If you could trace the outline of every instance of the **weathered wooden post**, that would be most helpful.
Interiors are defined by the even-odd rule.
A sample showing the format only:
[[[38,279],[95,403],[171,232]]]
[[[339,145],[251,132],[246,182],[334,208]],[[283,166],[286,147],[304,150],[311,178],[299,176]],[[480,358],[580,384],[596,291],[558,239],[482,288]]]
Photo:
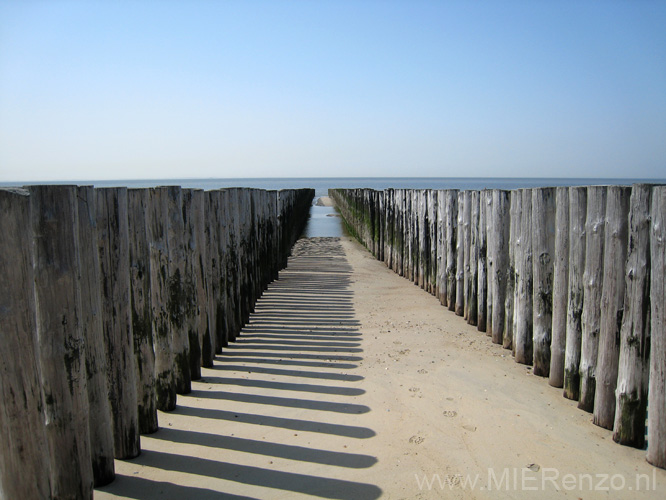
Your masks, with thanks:
[[[111,410],[108,397],[107,372],[107,359],[103,334],[99,258],[97,244],[96,196],[93,186],[78,187],[77,195],[79,232],[81,301],[82,305],[80,321],[85,342],[85,351],[89,410],[88,423],[90,439],[92,467],[95,487],[107,485],[115,478],[113,432]]]
[[[221,271],[226,272],[227,308],[227,335],[228,341],[234,341],[242,328],[240,279],[241,267],[240,254],[241,250],[240,241],[240,202],[238,189],[225,190],[225,196],[223,204],[225,217],[228,222],[226,226],[225,237],[227,244],[224,254],[226,258]],[[289,201],[289,215],[287,219],[290,234],[293,230],[293,222],[291,218],[291,210],[293,201]],[[289,234],[286,251],[288,256],[292,236]]]
[[[464,312],[464,227],[465,199],[464,191],[457,192],[457,203],[456,236],[455,241],[456,247],[456,263],[455,290],[456,288],[454,311],[456,315],[463,316]]]
[[[375,191],[375,203],[377,208],[376,213],[376,227],[377,249],[377,259],[384,262],[384,245],[386,228],[385,223],[385,195],[383,191]]]
[[[150,254],[147,223],[146,217],[148,209],[150,195],[148,189],[128,189],[130,279],[132,330],[133,331],[139,425],[139,429],[142,434],[147,434],[155,432],[159,429],[155,394],[155,358],[152,334],[152,311],[150,281]]]
[[[168,224],[167,228],[169,260],[168,296],[167,307],[172,333],[174,368],[174,375],[177,394],[188,394],[191,390],[191,377],[189,369],[189,340],[185,321],[187,304],[187,298],[191,292],[187,289],[188,285],[185,281],[185,260],[183,208],[182,189],[178,186],[167,186],[167,216]]]
[[[482,202],[484,203],[486,216],[485,219],[486,224],[485,228],[487,249],[486,256],[486,335],[492,337],[493,305],[493,296],[492,277],[495,270],[492,251],[493,243],[492,241],[494,230],[492,226],[493,200],[491,189],[487,189],[482,192]]]
[[[384,261],[389,269],[393,268],[392,256],[393,248],[393,212],[394,214],[393,205],[393,189],[386,189],[384,192],[383,205],[384,203],[384,222],[383,222],[385,230],[384,245]]]
[[[666,186],[658,186],[653,189],[651,214],[652,218],[650,240],[652,264],[651,269],[650,289],[651,299],[651,331],[650,364],[648,403],[648,439],[647,462],[661,468],[666,468],[666,240]]]
[[[0,288],[0,330],[2,337],[0,344],[0,395],[2,402],[0,413],[0,497],[8,499],[51,498],[51,466],[44,422],[44,400],[41,389],[33,267],[33,235],[28,191],[20,189],[0,189],[0,276],[3,284]],[[54,470],[58,471],[62,464],[55,464]]]
[[[553,267],[553,300],[551,354],[549,380],[551,386],[561,388],[564,382],[564,368],[565,354],[568,287],[569,253],[569,187],[557,187],[556,191],[555,238],[555,249]]]
[[[446,190],[439,190],[437,194],[438,199],[437,212],[437,287],[438,299],[443,306],[447,306],[446,297],[446,260],[447,256],[446,237]]]
[[[472,325],[476,325],[478,320],[478,260],[479,220],[479,200],[480,192],[475,190],[471,191],[470,204],[471,202],[470,212],[470,236],[469,259],[469,279],[467,300],[468,306],[468,323]]]
[[[471,190],[462,191],[463,198],[462,225],[462,242],[461,242],[463,257],[463,261],[462,302],[462,316],[466,321],[469,316],[469,304],[470,282],[471,278],[470,265],[471,235]]]
[[[437,288],[437,277],[438,231],[437,213],[438,201],[438,191],[434,190],[428,190],[428,202],[427,206],[428,212],[427,216],[429,225],[428,230],[428,238],[430,245],[430,249],[428,253],[429,262],[428,283],[428,292],[438,297]]]
[[[418,231],[416,215],[417,208],[416,191],[411,189],[407,191],[406,217],[407,237],[409,243],[408,270],[407,278],[413,282],[418,279],[416,271],[418,264],[417,244],[418,240]]]
[[[162,411],[173,411],[176,406],[176,391],[173,367],[173,340],[168,308],[169,294],[169,270],[168,233],[168,195],[166,187],[150,188],[150,202],[148,208],[148,239],[150,243],[150,280],[153,342],[155,354],[155,380],[156,402],[157,408]]]
[[[422,289],[427,290],[427,278],[429,271],[430,250],[428,229],[429,231],[429,222],[427,216],[427,210],[429,202],[427,190],[419,190],[418,194],[419,198],[419,244],[420,248],[419,257],[419,285]]]
[[[31,186],[30,193],[32,228],[34,239],[34,276],[37,336],[39,344],[39,357],[48,449],[50,455],[52,496],[56,498],[92,498],[93,478],[88,425],[89,410],[85,361],[85,342],[80,322],[82,316],[79,277],[80,259],[78,225],[77,186]]]
[[[237,224],[237,252],[238,262],[235,270],[237,286],[238,313],[239,311],[237,328],[234,332],[233,339],[235,340],[239,335],[248,315],[249,317],[248,304],[247,275],[249,271],[247,262],[248,256],[248,250],[246,238],[246,232],[248,224],[248,218],[251,218],[251,214],[247,206],[248,189],[236,189],[235,193],[237,196],[237,210],[235,211]]]
[[[584,291],[584,284],[583,277],[585,266],[586,230],[585,225],[587,210],[587,187],[570,187],[569,192],[569,260],[566,337],[563,394],[567,399],[578,400],[580,393],[580,376],[579,369],[581,353],[582,329],[582,318]]]
[[[207,194],[202,190],[197,189],[192,191],[192,216],[195,234],[194,234],[196,250],[194,258],[195,271],[197,278],[197,296],[198,334],[201,351],[200,366],[205,367],[213,366],[215,351],[215,345],[210,324],[210,313],[209,304],[210,286],[208,274],[208,240],[209,234],[208,219],[211,215],[206,212],[206,200]]]
[[[602,288],[598,355],[595,376],[596,382],[593,410],[595,424],[608,429],[613,429],[616,400],[615,391],[617,382],[621,328],[623,319],[625,298],[625,269],[628,239],[628,217],[631,188],[623,186],[609,186],[607,193],[606,218]]]
[[[115,458],[122,459],[134,458],[140,454],[140,438],[133,349],[133,337],[130,310],[130,290],[128,208],[127,189],[122,188],[104,188],[96,190],[97,211],[97,230],[100,273],[102,280],[102,320],[108,363],[107,381],[114,429],[114,448]]]
[[[515,353],[515,360],[519,363],[531,365],[533,361],[532,331],[533,327],[533,266],[532,243],[532,189],[521,189],[520,193],[522,197],[521,216],[520,245],[517,249],[516,259],[518,263],[517,281],[516,320],[516,329],[514,333]]]
[[[217,240],[218,247],[217,251],[219,267],[218,283],[219,293],[217,300],[217,342],[219,346],[226,347],[230,341],[235,340],[235,336],[238,312],[235,277],[234,270],[238,267],[235,247],[232,246],[236,238],[233,205],[234,190],[224,189],[218,192],[216,227],[218,233]],[[285,220],[285,229],[289,221]]]
[[[446,203],[446,228],[447,266],[446,270],[447,282],[447,306],[450,311],[455,311],[456,299],[457,255],[456,256],[457,245],[458,195],[458,190],[447,190]]]
[[[406,247],[407,243],[405,229],[405,189],[396,189],[395,192],[396,201],[395,210],[396,210],[395,217],[396,228],[395,232],[396,244],[396,268],[397,266],[399,276],[405,276],[405,271]]]
[[[398,253],[397,257],[398,261],[398,272],[400,276],[405,276],[406,243],[405,214],[406,195],[404,189],[396,190],[396,195],[398,199],[396,207],[397,211],[396,220],[398,228],[396,233],[397,241],[397,247]]]
[[[522,198],[518,191],[510,191],[509,226],[508,251],[507,270],[507,277],[505,299],[505,315],[503,341],[504,348],[513,350],[514,346],[513,340],[514,336],[516,280],[516,249],[519,243],[520,225]]]
[[[275,280],[279,279],[280,264],[279,263],[279,226],[277,209],[278,211],[278,192],[272,189],[269,193],[271,207],[270,208],[270,233],[269,241],[271,242],[272,262],[272,271],[273,269],[272,279]]]
[[[519,319],[518,308],[520,300],[518,283],[519,284],[522,273],[522,248],[523,244],[522,237],[522,226],[523,194],[521,189],[512,191],[512,207],[514,210],[511,215],[511,224],[513,229],[512,233],[514,268],[513,300],[512,337],[512,343],[511,347],[514,358],[516,351],[516,334]]]
[[[199,311],[202,306],[203,294],[199,287],[199,267],[201,256],[201,249],[198,245],[200,234],[203,230],[203,221],[201,217],[202,207],[195,206],[195,193],[202,190],[182,189],[183,206],[182,211],[184,223],[184,241],[185,253],[184,272],[185,310],[184,325],[187,331],[189,351],[189,369],[191,381],[201,379],[201,349],[199,325],[200,318]]]
[[[535,375],[547,377],[550,373],[550,362],[551,356],[550,347],[552,335],[553,277],[553,262],[555,258],[555,188],[539,188],[532,190],[532,231],[533,279],[533,371]]]
[[[240,329],[248,322],[252,309],[252,303],[253,293],[251,284],[253,273],[255,267],[252,262],[253,248],[253,243],[251,238],[253,224],[255,219],[255,215],[251,201],[253,189],[243,189],[241,192],[241,209],[240,213],[241,231],[241,237],[240,241],[241,247],[240,259],[241,281],[241,295],[242,311]],[[240,335],[239,329],[238,335]]]
[[[509,218],[509,209],[510,205],[509,192],[505,190],[492,189],[492,209],[491,223],[494,231],[490,240],[492,244],[491,249],[493,256],[493,271],[490,276],[491,282],[493,307],[492,308],[492,341],[499,344],[503,344],[505,317],[505,302],[508,258]]]
[[[219,238],[220,226],[218,220],[220,210],[219,203],[220,191],[205,191],[206,235],[206,278],[208,286],[208,332],[209,340],[202,348],[203,366],[212,366],[215,353],[219,353],[226,344],[226,337],[222,343],[220,338],[225,332],[220,328],[220,324],[224,317],[224,311],[220,310],[219,303],[221,291],[220,286],[220,276],[222,271],[220,261],[220,247]],[[205,345],[211,346],[212,350],[208,352]]]
[[[586,251],[585,270],[583,275],[584,287],[582,322],[582,333],[580,370],[581,383],[578,408],[588,412],[593,412],[595,385],[595,374],[598,351],[600,324],[602,282],[603,272],[605,215],[607,186],[589,186],[588,191],[586,223],[585,227],[586,235]]]
[[[641,448],[645,446],[645,425],[648,394],[649,361],[650,353],[650,220],[651,198],[652,186],[645,184],[637,184],[632,187],[629,218],[629,239],[625,280],[625,306],[620,333],[620,348],[616,394],[616,405],[613,440],[621,444]]]
[[[487,215],[486,204],[485,191],[479,191],[479,210],[478,233],[478,267],[477,302],[478,306],[477,315],[477,329],[482,332],[487,332],[487,294],[488,290],[487,265],[487,242],[486,219]]]

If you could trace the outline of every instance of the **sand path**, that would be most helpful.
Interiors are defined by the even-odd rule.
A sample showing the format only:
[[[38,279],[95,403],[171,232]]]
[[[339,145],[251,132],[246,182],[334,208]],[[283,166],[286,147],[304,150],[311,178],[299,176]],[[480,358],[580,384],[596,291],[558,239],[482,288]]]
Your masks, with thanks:
[[[160,431],[142,438],[143,455],[132,461],[116,461],[117,480],[96,492],[96,498],[175,499],[233,498],[295,499],[309,496],[340,499],[409,498],[665,498],[666,473],[645,463],[644,452],[613,444],[610,432],[592,425],[590,416],[511,358],[507,352],[440,305],[436,299],[393,273],[351,239],[317,238],[298,242],[288,268],[263,296],[241,338],[218,357],[214,369],[203,369],[203,380],[193,383],[193,393],[179,397],[176,412],[160,414]],[[636,492],[636,474],[642,491]],[[430,489],[423,480],[434,480]]]

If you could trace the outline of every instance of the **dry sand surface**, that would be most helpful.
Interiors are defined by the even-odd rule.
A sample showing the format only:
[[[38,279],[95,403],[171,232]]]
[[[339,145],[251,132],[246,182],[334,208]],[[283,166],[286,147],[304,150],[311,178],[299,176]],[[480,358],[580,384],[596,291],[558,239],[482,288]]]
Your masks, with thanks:
[[[491,343],[488,337],[440,305],[436,299],[387,269],[351,239],[319,238],[299,241],[288,267],[263,296],[241,338],[218,356],[214,369],[206,369],[190,395],[179,397],[176,411],[159,415],[161,428],[156,434],[142,437],[143,454],[135,460],[116,462],[117,480],[96,492],[96,498],[175,499],[231,498],[290,499],[313,497],[348,499],[455,498],[666,498],[666,471],[653,468],[644,459],[645,452],[613,444],[610,432],[592,425],[591,415],[579,410],[544,379],[531,375],[529,368],[515,363],[507,351]],[[639,485],[643,491],[636,491],[636,474],[645,474]],[[431,489],[421,481],[435,479]]]
[[[332,207],[334,206],[333,202],[331,198],[327,196],[323,196],[319,198],[318,198],[315,205],[328,207]]]

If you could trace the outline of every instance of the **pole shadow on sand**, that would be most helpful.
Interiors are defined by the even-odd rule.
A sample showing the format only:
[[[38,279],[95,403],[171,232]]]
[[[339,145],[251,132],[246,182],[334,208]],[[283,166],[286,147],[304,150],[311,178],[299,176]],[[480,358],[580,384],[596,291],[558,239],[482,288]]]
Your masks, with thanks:
[[[292,493],[337,499],[376,499],[383,493],[378,486],[363,482],[364,470],[377,463],[377,458],[359,451],[368,450],[367,441],[375,436],[375,431],[359,424],[371,409],[363,403],[363,376],[353,374],[362,358],[362,337],[353,307],[353,293],[350,288],[351,271],[338,238],[301,239],[295,247],[287,269],[280,273],[280,279],[271,284],[258,302],[249,322],[236,342],[225,348],[212,369],[204,369],[202,381],[193,384],[193,393],[179,398],[177,410],[167,416],[172,420],[155,434],[143,437],[144,452],[131,463],[147,468],[148,473],[119,474],[117,480],[102,491],[139,499],[156,498],[288,498]],[[153,470],[176,474],[172,480],[168,474],[150,477]]]

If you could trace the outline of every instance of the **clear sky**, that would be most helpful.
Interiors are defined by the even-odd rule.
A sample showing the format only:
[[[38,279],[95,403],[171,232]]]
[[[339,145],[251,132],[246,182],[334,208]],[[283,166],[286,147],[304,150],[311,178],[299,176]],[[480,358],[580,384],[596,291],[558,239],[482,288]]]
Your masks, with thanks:
[[[340,0],[264,1],[70,1],[0,0],[0,181],[209,177],[324,177],[355,176],[666,177],[666,1],[539,0],[507,1]]]

